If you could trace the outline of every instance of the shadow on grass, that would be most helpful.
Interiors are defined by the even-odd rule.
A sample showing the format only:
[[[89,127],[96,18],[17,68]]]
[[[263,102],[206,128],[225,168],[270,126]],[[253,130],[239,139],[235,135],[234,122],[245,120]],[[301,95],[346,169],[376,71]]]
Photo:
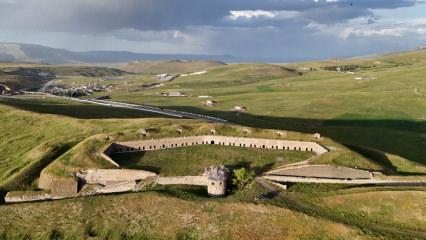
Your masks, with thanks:
[[[260,166],[252,167],[253,162],[242,162],[244,161],[231,165],[225,165],[230,169],[231,173],[234,169],[235,170],[242,168],[245,168],[254,172],[256,176],[259,176],[268,171],[272,170],[273,166],[274,168],[274,163],[269,163],[262,166]]]
[[[426,173],[417,173],[400,171],[393,165],[391,160],[382,152],[367,147],[350,145],[345,145],[350,149],[358,153],[369,159],[371,159],[380,164],[383,168],[383,173],[387,175],[399,175],[408,176],[421,175],[425,177]]]
[[[8,191],[23,191],[27,190],[33,181],[39,177],[42,170],[46,167],[52,162],[67,151],[78,142],[70,142],[62,145],[59,145],[48,154],[39,161],[33,163],[27,166],[14,176],[6,182],[0,186],[0,203],[4,203],[4,197]]]
[[[129,109],[115,108],[105,106],[73,102],[63,103],[65,102],[47,101],[28,99],[6,98],[0,98],[0,104],[11,106],[23,110],[46,114],[54,114],[83,119],[97,119],[120,118],[171,118],[169,116]]]
[[[207,188],[203,186],[184,186],[174,185],[171,185],[167,186],[160,186],[155,189],[155,192],[157,192],[164,195],[174,197],[185,200],[205,199],[209,199],[210,198],[207,192]]]
[[[161,168],[157,166],[147,165],[143,163],[143,159],[146,153],[145,151],[137,151],[139,152],[120,153],[116,153],[112,155],[112,159],[122,167],[129,169],[132,169],[141,170],[153,172],[157,174],[160,174],[161,170]]]
[[[199,108],[181,106],[183,107],[164,107],[178,110],[197,113],[222,118],[234,123],[251,127],[270,129],[278,129],[302,132],[305,133],[319,133],[335,141],[346,145],[357,146],[364,146],[371,149],[376,149],[381,152],[391,153],[421,164],[426,164],[426,142],[425,138],[426,134],[426,121],[382,119],[374,120],[370,119],[366,120],[358,119],[334,119],[330,120],[316,119],[308,119],[268,116],[256,115],[248,113],[238,113],[227,111],[208,111]]]

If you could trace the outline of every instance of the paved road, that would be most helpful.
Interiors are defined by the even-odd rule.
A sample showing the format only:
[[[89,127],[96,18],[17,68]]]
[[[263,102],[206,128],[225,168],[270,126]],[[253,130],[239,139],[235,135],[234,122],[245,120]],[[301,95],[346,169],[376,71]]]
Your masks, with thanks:
[[[178,118],[183,118],[198,119],[205,120],[210,122],[230,124],[230,122],[224,119],[219,118],[206,115],[199,114],[188,112],[180,111],[169,109],[152,106],[139,104],[133,104],[121,102],[107,100],[91,99],[84,99],[68,97],[59,96],[46,93],[23,91],[27,95],[33,96],[36,95],[42,95],[46,96],[59,98],[67,100],[75,101],[80,102],[100,105],[104,106],[122,108],[135,110],[154,113]],[[7,98],[16,97],[14,98],[19,98],[26,95],[16,95],[17,96],[4,96]]]
[[[159,114],[169,116],[180,118],[184,118],[199,119],[217,123],[229,123],[227,120],[223,119],[195,113],[180,111],[169,109],[162,108],[146,105],[137,104],[133,104],[121,102],[107,100],[89,99],[82,99],[76,98],[60,97],[67,99],[76,101],[106,106],[122,108],[142,111],[146,112],[150,112]]]

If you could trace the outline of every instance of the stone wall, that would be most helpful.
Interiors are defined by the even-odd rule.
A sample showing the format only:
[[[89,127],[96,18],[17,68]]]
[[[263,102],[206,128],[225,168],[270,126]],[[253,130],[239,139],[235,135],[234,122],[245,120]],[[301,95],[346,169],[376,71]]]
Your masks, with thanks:
[[[39,181],[38,182],[38,186],[40,189],[49,190],[51,185],[54,180],[54,177],[53,177],[49,174],[44,171],[42,171],[40,175]]]
[[[154,139],[150,140],[123,142],[114,143],[113,153],[140,151],[149,151],[172,148],[185,147],[190,146],[211,144],[238,147],[283,150],[312,151],[319,155],[329,151],[328,150],[316,142],[283,140],[272,139],[250,138],[235,137],[219,136],[208,135],[204,136],[196,136],[172,138]]]
[[[340,179],[370,179],[374,176],[368,171],[350,168],[346,167],[326,165],[302,165],[300,166],[292,166],[270,171],[266,173],[266,175],[281,176],[291,176],[313,178],[317,178]]]
[[[203,186],[207,187],[207,191],[209,195],[214,196],[224,196],[226,193],[226,181],[224,180],[213,180],[208,178],[210,177],[206,176],[181,176],[179,177],[159,177],[156,179],[156,183],[160,185],[184,185]]]
[[[32,193],[24,192],[8,192],[6,196],[5,197],[5,202],[8,203],[15,203],[26,202],[39,201],[48,200],[52,198],[50,194],[47,192],[42,191],[40,192],[30,192]]]
[[[206,186],[208,185],[208,181],[207,177],[203,176],[180,176],[176,177],[158,177],[156,181],[157,184],[162,185],[191,185],[202,186]]]
[[[76,196],[78,192],[78,183],[76,177],[71,177],[73,178],[61,179],[55,179],[50,185],[50,190],[52,194],[52,196],[67,197]]]
[[[77,173],[77,177],[83,180],[88,184],[99,184],[108,185],[117,183],[122,182],[134,181],[143,180],[147,178],[156,176],[156,174],[151,172],[140,170],[118,169],[91,169],[87,170],[81,171]]]
[[[113,164],[114,166],[119,167],[119,163],[118,165],[114,160],[112,160],[110,156],[111,156],[114,151],[115,147],[116,148],[114,143],[110,145],[105,148],[105,149],[101,154],[101,156],[109,162]]]
[[[115,193],[124,192],[135,191],[136,189],[136,185],[137,185],[136,181],[122,181],[124,182],[120,182],[106,185],[102,186],[98,186],[98,187],[95,191],[97,194],[102,193]]]

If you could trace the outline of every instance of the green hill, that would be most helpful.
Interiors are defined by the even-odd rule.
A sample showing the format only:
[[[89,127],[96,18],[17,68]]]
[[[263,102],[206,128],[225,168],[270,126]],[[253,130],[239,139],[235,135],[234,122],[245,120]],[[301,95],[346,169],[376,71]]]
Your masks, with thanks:
[[[124,71],[112,68],[102,67],[78,66],[62,66],[44,65],[22,64],[0,64],[0,84],[4,84],[13,90],[29,89],[33,89],[41,87],[45,83],[58,77],[94,77],[117,76],[121,76],[128,73]]]
[[[165,73],[172,74],[184,73],[202,71],[212,67],[222,66],[226,64],[221,62],[215,61],[201,61],[203,60],[195,61],[169,60],[171,61],[138,61],[129,63],[121,67],[123,69],[127,71],[136,73],[153,74],[161,74]]]

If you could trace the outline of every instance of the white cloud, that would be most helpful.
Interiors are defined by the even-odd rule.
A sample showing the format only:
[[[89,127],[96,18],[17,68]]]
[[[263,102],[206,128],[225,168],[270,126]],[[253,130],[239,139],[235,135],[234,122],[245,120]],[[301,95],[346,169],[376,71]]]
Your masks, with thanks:
[[[240,10],[238,11],[230,11],[230,16],[228,17],[232,20],[244,19],[263,18],[273,18],[277,16],[276,12],[261,10]]]
[[[362,37],[382,36],[393,37],[400,37],[408,30],[405,28],[398,27],[396,28],[373,29],[356,29],[352,27],[347,27],[340,32],[339,37],[346,40],[347,39],[351,36]]]
[[[266,26],[268,26],[270,21],[280,21],[300,18],[302,16],[300,12],[296,11],[277,11],[255,10],[232,10],[229,15],[225,17],[225,20],[231,20],[227,22],[231,23],[230,24],[234,23],[243,22],[241,23],[255,22],[259,23],[263,21],[267,23]]]

